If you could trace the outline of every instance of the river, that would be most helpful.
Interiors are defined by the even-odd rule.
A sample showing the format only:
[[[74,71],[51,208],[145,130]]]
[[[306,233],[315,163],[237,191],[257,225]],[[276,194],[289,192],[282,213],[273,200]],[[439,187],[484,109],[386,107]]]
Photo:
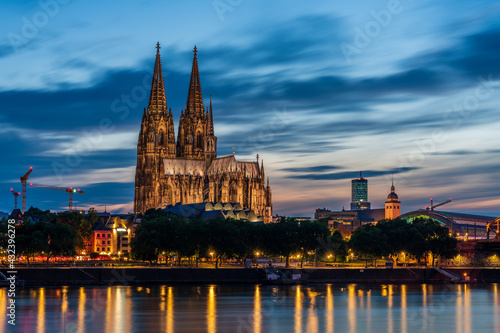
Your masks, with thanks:
[[[9,325],[6,306],[0,309],[0,332],[159,332],[375,332],[438,332],[443,333],[500,332],[500,289],[498,284],[470,285],[366,285],[344,284],[319,284],[296,286],[241,285],[169,285],[163,286],[43,287],[19,289],[15,298],[16,326]],[[1,288],[0,295],[3,304],[7,304],[7,289]]]

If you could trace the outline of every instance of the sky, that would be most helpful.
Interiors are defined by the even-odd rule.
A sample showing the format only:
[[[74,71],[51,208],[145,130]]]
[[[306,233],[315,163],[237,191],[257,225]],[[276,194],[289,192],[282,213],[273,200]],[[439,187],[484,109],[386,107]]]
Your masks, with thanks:
[[[157,43],[160,42],[167,102],[173,113],[176,130],[181,109],[186,102],[194,45],[198,48],[198,59],[204,99],[213,98],[214,120],[219,156],[231,154],[234,146],[237,160],[253,161],[259,153],[272,186],[274,214],[312,217],[316,208],[339,210],[350,205],[350,182],[362,170],[369,183],[369,199],[374,209],[383,207],[393,178],[404,212],[426,207],[431,196],[436,202],[453,199],[443,210],[500,216],[500,131],[500,1],[373,0],[335,1],[258,0],[136,1],[21,0],[2,3],[0,13],[0,133],[2,162],[0,166],[0,211],[12,211],[15,202],[9,188],[21,191],[20,177],[32,166],[31,183],[80,188],[86,193],[74,195],[74,205],[81,210],[94,207],[99,211],[132,212],[137,139],[143,108],[147,106]],[[67,193],[28,187],[26,205],[56,211],[68,209]]]

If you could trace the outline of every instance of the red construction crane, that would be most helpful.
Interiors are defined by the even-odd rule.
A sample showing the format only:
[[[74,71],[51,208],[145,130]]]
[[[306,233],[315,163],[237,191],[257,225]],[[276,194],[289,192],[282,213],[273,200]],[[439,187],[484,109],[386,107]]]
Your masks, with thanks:
[[[26,185],[28,178],[32,171],[32,167],[31,166],[29,170],[24,176],[20,177],[20,179],[22,186],[22,214],[24,214],[26,210]]]
[[[15,209],[17,209],[17,197],[22,193],[14,191],[12,187],[11,189],[10,189],[15,198]]]
[[[431,204],[431,206],[429,207],[425,207],[427,211],[428,210],[434,211],[434,208],[444,205],[453,201],[452,200],[451,197],[449,200],[439,203],[435,205],[433,203],[433,198],[430,198]]]
[[[72,212],[73,194],[76,193],[83,194],[84,192],[85,191],[79,189],[75,189],[72,187],[66,188],[47,185],[36,184],[30,183],[30,186],[36,188],[40,188],[54,190],[67,192],[69,195],[69,212]]]

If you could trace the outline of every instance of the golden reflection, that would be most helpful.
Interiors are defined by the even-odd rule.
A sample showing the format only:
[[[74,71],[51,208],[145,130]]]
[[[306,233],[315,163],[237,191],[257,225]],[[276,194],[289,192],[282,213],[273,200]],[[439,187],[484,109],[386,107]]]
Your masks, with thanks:
[[[130,315],[132,312],[132,297],[128,296],[132,294],[132,288],[131,286],[127,286],[126,288],[125,286],[125,296],[124,294],[122,298],[124,298],[125,302],[125,310],[123,314],[122,315],[122,320],[125,326],[125,328],[122,332],[131,332],[132,326],[132,316]]]
[[[113,303],[114,307],[114,312],[113,316],[114,320],[114,331],[117,332],[122,332],[124,331],[123,326],[123,322],[125,319],[123,311],[123,304],[122,293],[123,291],[121,286],[117,286],[116,288],[115,286],[115,299]]]
[[[167,333],[173,333],[174,331],[174,302],[173,287],[168,287],[167,300],[167,325],[166,329]]]
[[[401,333],[406,333],[407,331],[407,286],[405,285],[401,285]]]
[[[297,333],[301,333],[302,331],[302,296],[301,287],[297,285],[296,289],[295,310],[295,332]]]
[[[211,285],[209,288],[208,306],[207,311],[207,329],[209,333],[215,333],[217,328],[216,325],[216,305],[215,290],[215,286]]]
[[[78,302],[78,333],[84,333],[85,331],[85,307],[86,299],[85,288],[81,286],[80,290]]]
[[[262,330],[261,324],[262,324],[261,302],[260,288],[259,284],[255,286],[254,305],[254,313],[253,317],[254,325],[254,332],[256,333],[260,333]]]
[[[458,285],[457,287],[455,304],[456,308],[455,312],[456,316],[455,321],[456,328],[456,332],[459,333],[463,332],[463,298],[461,285]]]
[[[332,290],[332,288],[330,284],[327,285],[326,306],[326,310],[325,314],[326,318],[326,332],[329,333],[333,333],[334,331],[334,300]]]
[[[11,318],[7,317],[7,306],[0,306],[0,332],[5,332],[7,323],[6,322]],[[0,288],[0,303],[8,305],[7,289],[5,288]]]
[[[308,287],[308,295],[310,298],[310,303],[308,312],[307,325],[307,332],[318,332],[318,318],[316,308],[316,297],[319,293],[312,291]]]
[[[66,323],[67,317],[68,305],[67,288],[68,290],[67,286],[64,286],[62,290],[62,293],[58,294],[62,296],[61,307],[61,330],[64,331]]]
[[[107,295],[106,296],[106,303],[105,301],[106,307],[106,314],[105,319],[106,317],[105,326],[105,332],[111,332],[113,329],[112,321],[113,317],[112,310],[112,289],[113,288],[109,287],[106,290]]]
[[[364,291],[360,289],[361,290],[358,290],[359,306],[360,309],[363,309],[364,307]]]
[[[37,326],[37,333],[41,333],[45,332],[45,288],[40,288],[39,291],[38,307]]]
[[[394,332],[393,320],[393,285],[388,285],[387,288],[388,308],[388,333],[390,333]]]
[[[471,331],[471,294],[470,289],[468,285],[464,285],[464,333],[470,333]]]
[[[366,294],[367,296],[366,306],[367,312],[367,320],[366,331],[367,333],[371,332],[371,290],[368,290]]]
[[[499,313],[500,309],[500,307],[498,303],[498,283],[494,283],[493,286],[493,313]],[[495,321],[495,327],[500,327],[500,322],[498,316],[493,316],[493,317]]]
[[[164,284],[160,289],[160,311],[163,312],[165,311],[165,303],[166,291],[166,287]]]
[[[494,283],[493,286],[493,293],[494,291],[493,298],[493,307],[494,313],[499,313],[500,309],[499,302],[499,297],[498,292],[499,292],[497,283]],[[495,327],[500,327],[499,315],[495,315],[494,318]]]
[[[356,332],[356,297],[355,286],[356,285],[352,284],[347,287],[348,291],[348,301],[347,299],[348,307],[348,311],[349,331],[352,332]]]
[[[386,285],[382,285],[382,296],[386,297],[388,295],[387,292],[387,287]]]

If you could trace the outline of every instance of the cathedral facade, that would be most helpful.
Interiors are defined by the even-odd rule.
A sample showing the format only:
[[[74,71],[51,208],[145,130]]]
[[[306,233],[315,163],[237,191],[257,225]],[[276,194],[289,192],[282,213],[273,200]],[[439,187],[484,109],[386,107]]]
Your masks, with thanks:
[[[171,205],[201,203],[205,202],[238,203],[243,207],[252,210],[266,222],[270,222],[272,215],[271,191],[268,178],[266,183],[263,161],[259,166],[258,154],[256,161],[248,162],[236,161],[234,154],[217,158],[217,138],[214,133],[213,115],[211,97],[208,109],[204,107],[198,67],[197,50],[195,46],[186,106],[181,111],[176,142],[172,111],[167,106],[160,54],[160,47],[158,43],[150,96],[148,106],[144,109],[137,147],[137,160],[135,184],[134,212],[142,213],[151,208],[164,208]]]

